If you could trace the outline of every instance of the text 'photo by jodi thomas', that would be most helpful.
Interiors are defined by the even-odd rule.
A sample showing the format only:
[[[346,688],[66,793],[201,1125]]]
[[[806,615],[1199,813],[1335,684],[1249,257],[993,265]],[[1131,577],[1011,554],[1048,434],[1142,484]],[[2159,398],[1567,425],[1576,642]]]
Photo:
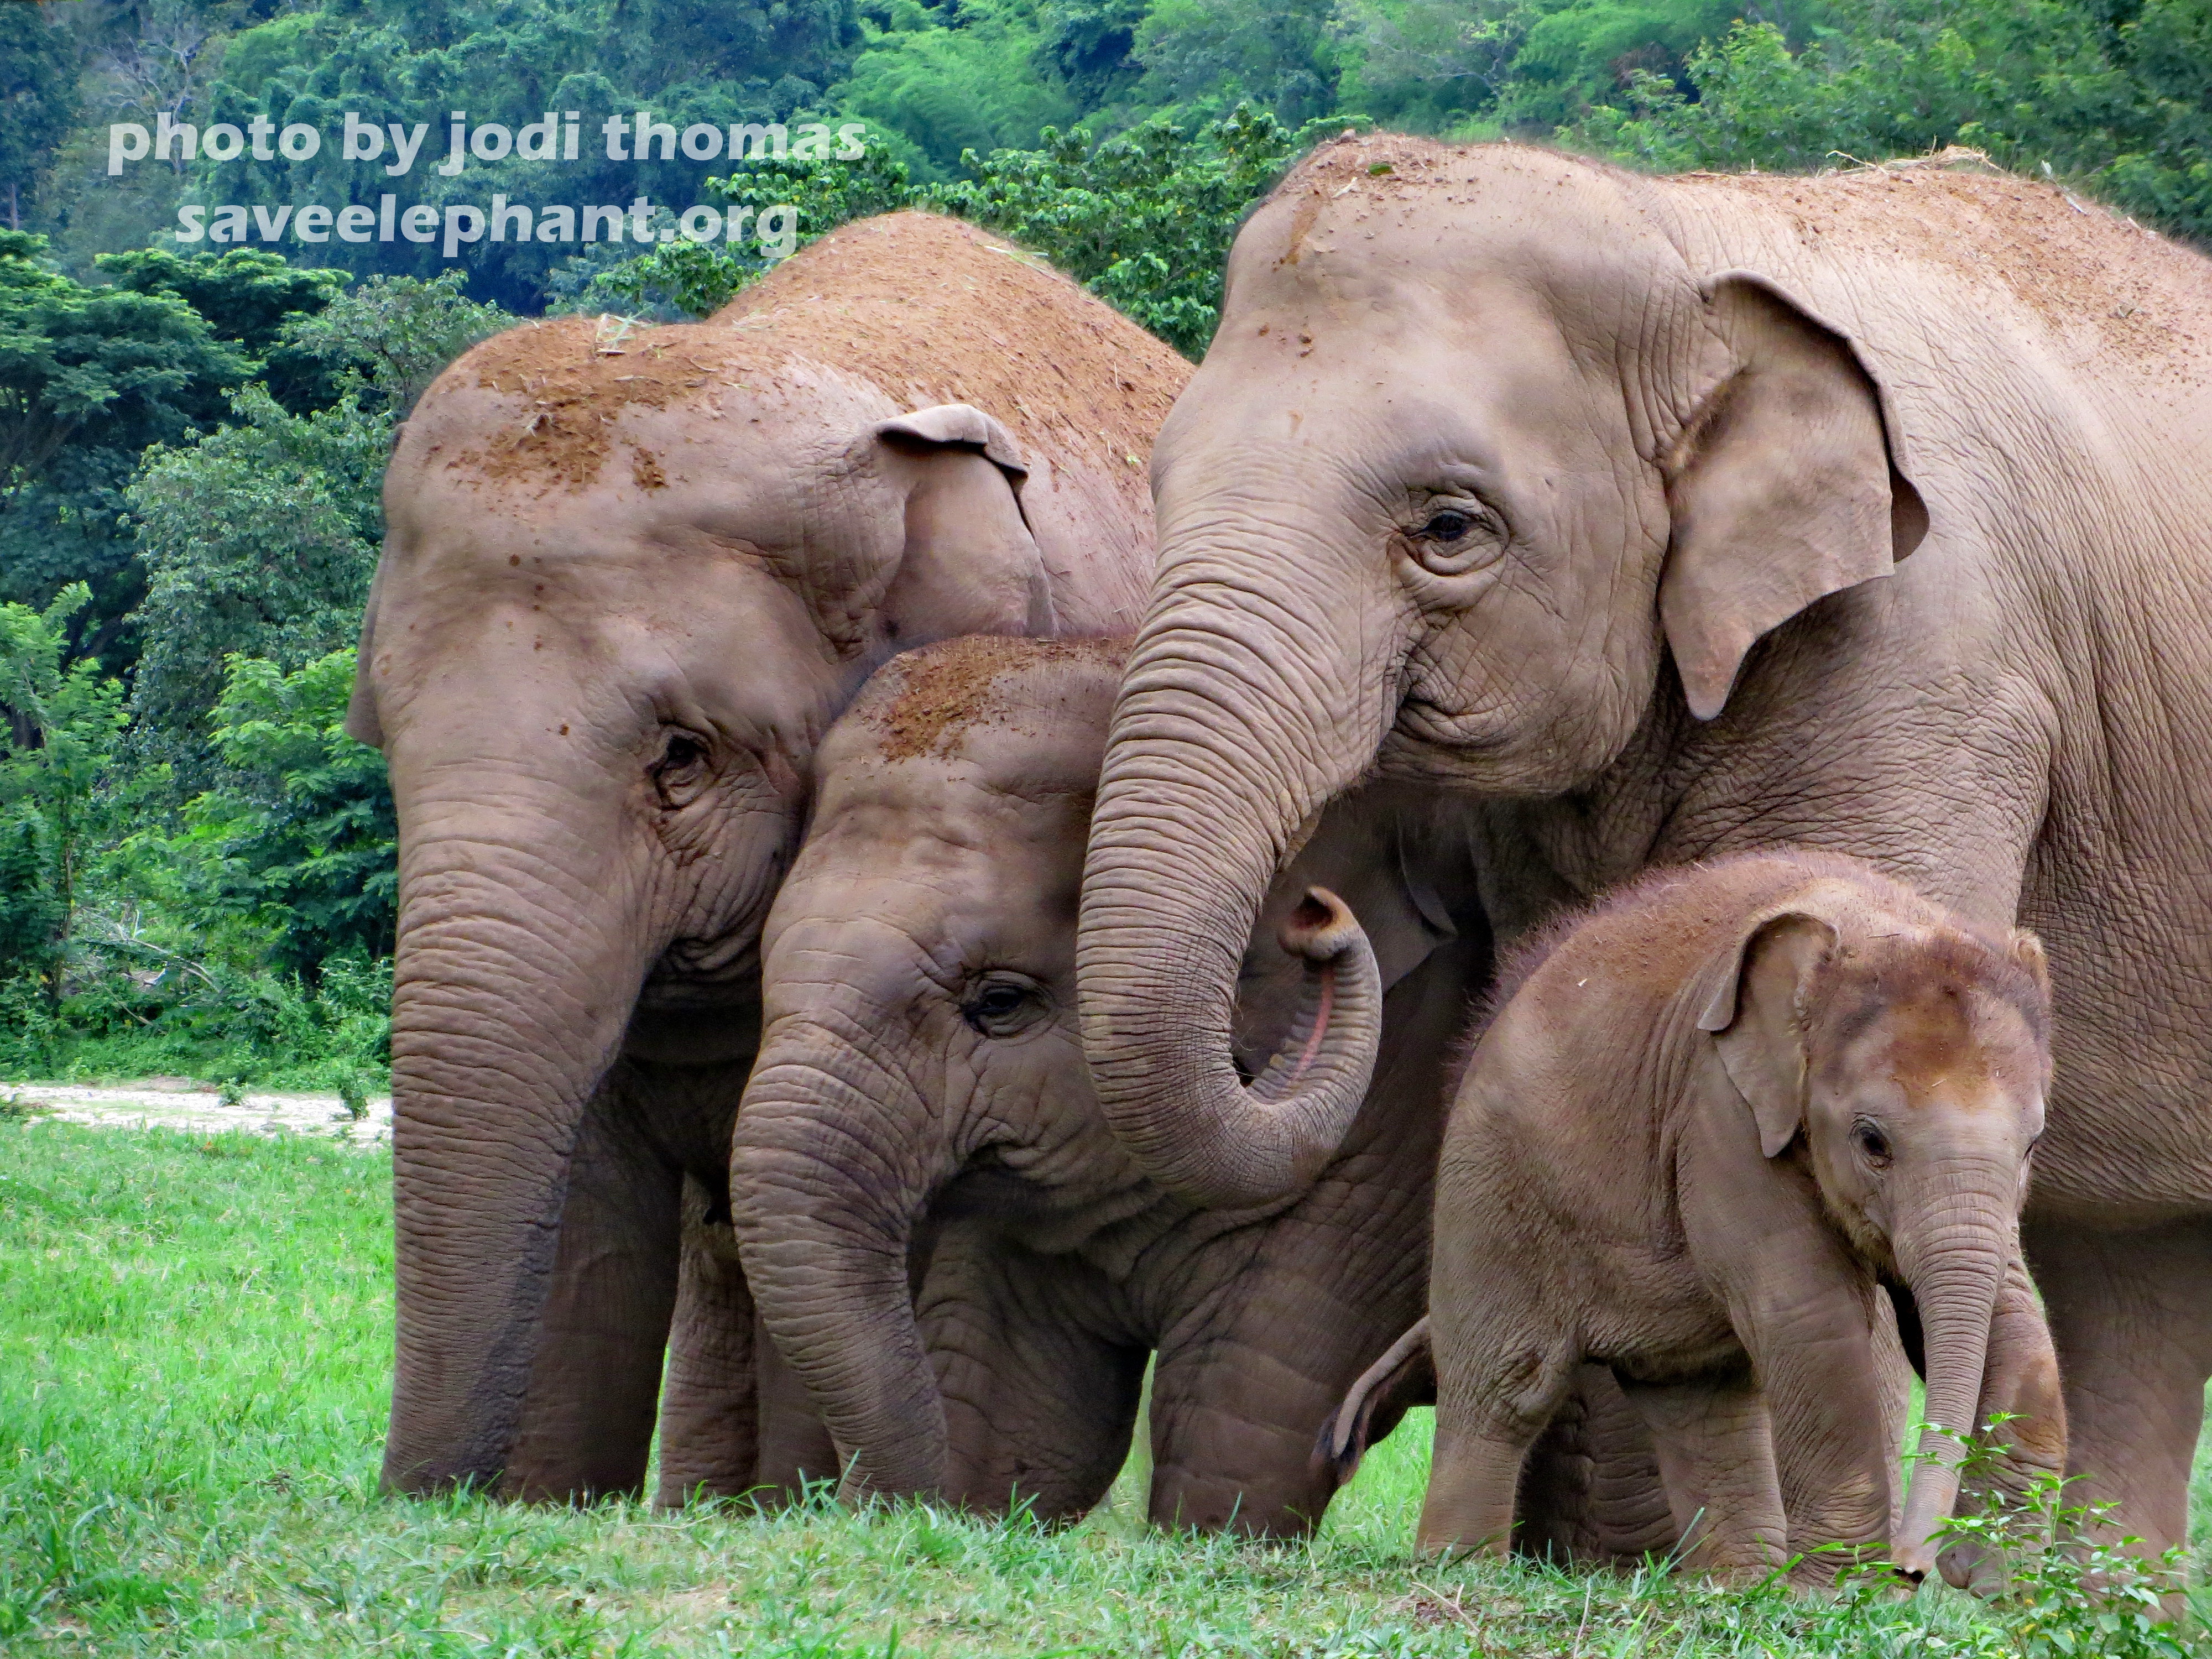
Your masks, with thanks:
[[[495,192],[486,203],[399,205],[395,194],[380,191],[373,204],[180,205],[173,236],[179,243],[388,242],[441,243],[442,258],[455,258],[467,245],[485,241],[590,242],[743,242],[750,231],[762,252],[780,259],[796,249],[797,209],[691,205],[678,214],[641,195],[623,204],[526,204]],[[596,130],[607,160],[676,160],[737,166],[764,159],[854,161],[865,154],[865,123],[690,125],[680,130],[641,108],[631,115],[611,115]],[[279,127],[265,117],[200,127],[163,112],[151,129],[138,122],[109,125],[107,173],[117,177],[131,163],[206,160],[309,161],[322,152],[327,135],[304,122]],[[495,122],[470,125],[463,111],[450,118],[446,155],[434,170],[447,178],[462,176],[471,161],[524,161],[555,167],[580,159],[581,113],[571,110],[514,129]],[[374,123],[347,111],[337,138],[343,160],[396,178],[408,175],[422,157],[430,123]]]

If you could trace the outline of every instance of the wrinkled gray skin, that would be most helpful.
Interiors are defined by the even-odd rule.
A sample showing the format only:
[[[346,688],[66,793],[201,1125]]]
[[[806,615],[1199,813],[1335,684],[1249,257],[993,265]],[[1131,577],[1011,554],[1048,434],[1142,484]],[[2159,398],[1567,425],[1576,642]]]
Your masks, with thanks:
[[[764,1041],[736,1127],[731,1194],[744,1267],[765,1325],[848,1461],[846,1493],[928,1494],[990,1511],[1023,1501],[1048,1520],[1079,1517],[1103,1495],[1126,1457],[1147,1355],[1158,1352],[1151,1395],[1153,1519],[1161,1523],[1297,1535],[1317,1522],[1335,1481],[1311,1455],[1316,1430],[1346,1387],[1422,1307],[1429,1197],[1444,1085],[1468,992],[1488,971],[1488,942],[1463,854],[1450,881],[1408,882],[1408,863],[1446,865],[1388,789],[1349,798],[1325,818],[1270,897],[1243,961],[1248,1026],[1239,1044],[1267,1089],[1298,1067],[1327,1073],[1381,1037],[1386,1056],[1342,1148],[1302,1196],[1237,1211],[1205,1212],[1162,1193],[1113,1141],[1090,1089],[1076,1030],[1073,936],[1085,830],[1121,648],[978,638],[910,653],[881,671],[818,751],[817,810],[764,934]],[[1358,906],[1362,933],[1325,889]]]
[[[2023,1234],[2062,1363],[2072,1469],[2155,1550],[2186,1538],[2187,1480],[2212,1354],[2212,896],[2203,875],[2212,825],[2212,265],[2030,182],[1909,168],[1821,178],[1643,179],[1538,150],[1379,138],[1332,144],[1291,175],[1239,235],[1219,334],[1156,447],[1160,567],[1119,702],[1092,829],[1079,946],[1085,1041],[1104,1110],[1133,1156],[1171,1189],[1217,1203],[1293,1191],[1358,1099],[1353,1088],[1261,1109],[1231,1067],[1232,956],[1303,824],[1372,768],[1449,793],[1486,842],[1485,901],[1502,939],[1647,866],[1796,842],[1863,855],[1985,928],[2024,924],[2044,939],[2058,993],[2056,1079]]]
[[[1184,372],[1170,352],[1078,288],[957,222],[906,214],[849,226],[777,270],[713,322],[623,331],[582,318],[521,326],[479,346],[444,373],[405,422],[386,478],[386,542],[365,626],[350,731],[385,750],[398,811],[400,894],[393,1015],[398,1329],[386,1485],[412,1493],[471,1482],[523,1498],[583,1498],[640,1487],[661,1397],[663,1497],[830,1473],[829,1448],[753,1340],[754,1317],[726,1232],[727,1131],[757,1037],[757,933],[799,830],[816,741],[873,665],[908,645],[950,634],[1126,629],[1149,549],[1133,465]],[[963,401],[998,390],[1012,410],[1017,349],[1048,354],[1061,371],[1000,422]]]

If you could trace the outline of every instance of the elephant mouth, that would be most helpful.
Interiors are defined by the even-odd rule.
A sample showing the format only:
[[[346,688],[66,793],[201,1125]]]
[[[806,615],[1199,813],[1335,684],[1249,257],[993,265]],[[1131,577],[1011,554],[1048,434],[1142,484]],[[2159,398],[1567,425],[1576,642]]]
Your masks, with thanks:
[[[719,1007],[731,1003],[733,992],[750,995],[761,971],[758,932],[748,929],[747,933],[719,939],[684,939],[673,942],[653,963],[641,988],[637,1006],[652,1012],[668,1012]]]

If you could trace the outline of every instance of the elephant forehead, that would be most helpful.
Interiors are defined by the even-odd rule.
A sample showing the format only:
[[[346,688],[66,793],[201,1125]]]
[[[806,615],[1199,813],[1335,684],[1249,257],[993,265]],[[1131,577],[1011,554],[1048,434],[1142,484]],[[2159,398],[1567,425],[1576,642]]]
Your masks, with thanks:
[[[1866,1000],[1853,1038],[1837,1046],[1826,1069],[1837,1080],[1879,1075],[1893,1080],[1907,1105],[1995,1109],[2023,1101],[2035,1094],[2041,1068],[2038,1045],[2025,1018],[2008,1000],[1956,977],[1930,974],[1882,985],[1871,978],[1850,992]]]
[[[1291,289],[1380,309],[1404,306],[1409,291],[1425,290],[1448,312],[1464,313],[1472,295],[1485,287],[1540,293],[1546,306],[1572,313],[1593,303],[1616,306],[1635,267],[1650,261],[1680,270],[1680,258],[1632,195],[1623,176],[1582,161],[1513,144],[1452,147],[1391,135],[1327,146],[1289,177],[1240,236],[1231,265],[1229,298],[1232,312],[1259,294],[1279,295]]]

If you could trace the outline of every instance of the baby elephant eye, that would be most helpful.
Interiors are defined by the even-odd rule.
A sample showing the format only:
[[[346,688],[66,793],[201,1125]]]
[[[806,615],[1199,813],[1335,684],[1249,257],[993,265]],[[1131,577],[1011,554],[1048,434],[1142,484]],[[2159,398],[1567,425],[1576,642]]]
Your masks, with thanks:
[[[1852,1137],[1854,1143],[1863,1156],[1876,1167],[1886,1167],[1892,1162],[1893,1153],[1889,1141],[1880,1127],[1872,1122],[1863,1120],[1854,1125]]]
[[[1475,521],[1471,515],[1458,511],[1446,510],[1432,515],[1415,534],[1422,539],[1447,544],[1461,540],[1474,528]]]
[[[1010,1037],[1033,1025],[1045,1011],[1044,1000],[1039,988],[1013,975],[995,974],[981,980],[960,1009],[964,1021],[980,1035],[995,1038]]]

